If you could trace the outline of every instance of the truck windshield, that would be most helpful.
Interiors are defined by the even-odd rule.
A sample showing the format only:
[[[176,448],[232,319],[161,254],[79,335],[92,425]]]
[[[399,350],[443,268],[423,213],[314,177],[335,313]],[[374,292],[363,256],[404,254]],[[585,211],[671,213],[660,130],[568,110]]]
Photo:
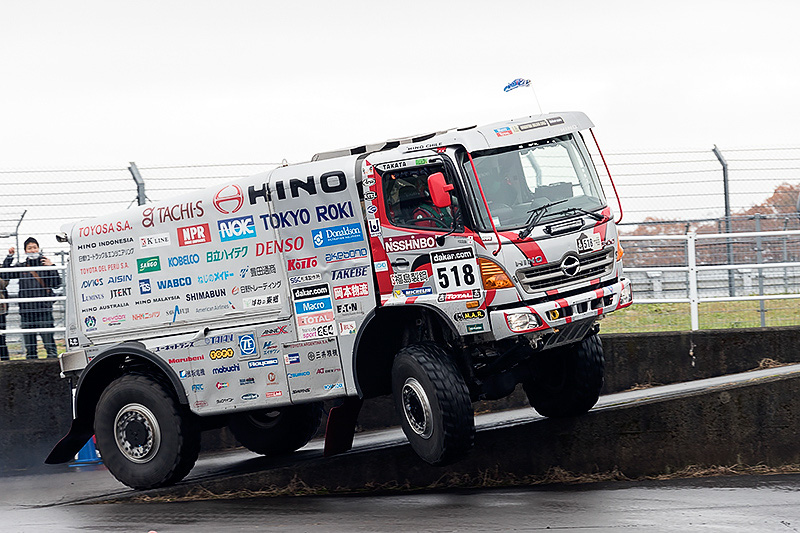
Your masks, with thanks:
[[[473,159],[496,229],[500,231],[524,228],[533,211],[540,207],[557,202],[556,206],[549,208],[541,217],[542,222],[575,215],[575,208],[587,211],[595,211],[605,206],[606,202],[596,174],[582,143],[570,134],[561,137],[498,149],[474,153]],[[479,192],[471,164],[467,158],[463,164],[470,191],[470,202],[479,230],[490,231],[491,225]]]

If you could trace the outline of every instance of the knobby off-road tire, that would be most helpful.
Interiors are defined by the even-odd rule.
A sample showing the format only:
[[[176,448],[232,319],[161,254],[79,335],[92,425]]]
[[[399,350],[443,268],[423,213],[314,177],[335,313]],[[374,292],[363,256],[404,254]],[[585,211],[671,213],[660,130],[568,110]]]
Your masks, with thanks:
[[[523,383],[530,405],[543,416],[554,418],[562,418],[580,415],[589,411],[597,403],[603,383],[604,361],[602,345],[598,335],[594,334],[586,338],[581,342],[558,349],[542,352],[530,364],[532,378]]]
[[[401,426],[413,449],[423,460],[433,465],[445,465],[456,461],[472,448],[474,440],[474,413],[466,384],[455,365],[443,349],[433,343],[421,343],[408,346],[400,351],[395,358],[392,369],[392,390],[396,409],[401,419]]]
[[[290,453],[302,447],[309,442],[319,428],[323,412],[323,402],[314,402],[275,409],[268,409],[241,413],[231,416],[229,423],[229,428],[240,443],[253,452],[264,455],[278,455]]]
[[[167,387],[151,376],[131,374],[116,379],[103,392],[96,407],[94,427],[98,449],[107,468],[121,482],[135,489],[147,489],[174,484],[187,475],[197,461],[200,445],[199,431],[187,408],[180,405],[175,396]]]

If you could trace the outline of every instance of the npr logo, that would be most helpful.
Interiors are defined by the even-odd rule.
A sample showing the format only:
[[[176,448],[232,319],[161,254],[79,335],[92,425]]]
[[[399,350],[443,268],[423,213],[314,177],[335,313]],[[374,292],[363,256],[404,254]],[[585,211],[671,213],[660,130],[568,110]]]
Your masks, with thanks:
[[[208,223],[179,228],[177,229],[178,235],[179,246],[186,246],[211,242],[211,235]]]
[[[256,236],[254,220],[252,216],[248,215],[243,217],[221,220],[217,222],[221,241],[224,242],[254,237]]]

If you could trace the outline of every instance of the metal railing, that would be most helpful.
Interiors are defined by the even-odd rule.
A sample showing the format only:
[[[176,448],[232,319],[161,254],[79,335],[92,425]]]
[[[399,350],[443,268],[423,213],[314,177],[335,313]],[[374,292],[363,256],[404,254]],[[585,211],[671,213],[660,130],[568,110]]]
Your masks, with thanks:
[[[705,303],[759,301],[760,326],[766,326],[766,301],[800,299],[800,230],[704,234],[690,232],[685,235],[619,236],[626,253],[624,271],[634,284],[634,304],[663,304],[676,303],[689,304],[691,330],[700,329],[700,306]]]

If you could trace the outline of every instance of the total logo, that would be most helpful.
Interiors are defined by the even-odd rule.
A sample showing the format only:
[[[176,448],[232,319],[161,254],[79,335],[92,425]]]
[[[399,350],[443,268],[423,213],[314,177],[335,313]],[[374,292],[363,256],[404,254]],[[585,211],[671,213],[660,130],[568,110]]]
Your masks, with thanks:
[[[218,191],[213,198],[212,203],[216,210],[223,214],[230,214],[235,213],[244,205],[244,195],[242,189],[237,185],[227,185]]]
[[[256,235],[254,220],[252,216],[248,215],[243,217],[221,220],[217,222],[221,242],[225,242],[255,237]]]

